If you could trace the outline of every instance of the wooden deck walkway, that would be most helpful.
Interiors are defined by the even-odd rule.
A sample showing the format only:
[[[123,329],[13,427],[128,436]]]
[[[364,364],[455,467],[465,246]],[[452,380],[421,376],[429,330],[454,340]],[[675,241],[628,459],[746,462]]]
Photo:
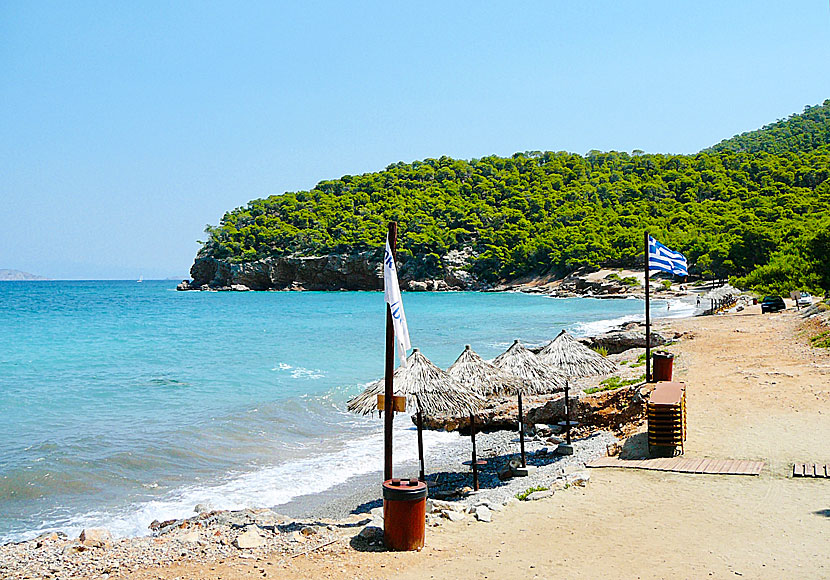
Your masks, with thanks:
[[[624,460],[617,457],[602,457],[588,464],[588,468],[614,467],[701,474],[742,475],[759,475],[765,463],[761,461],[706,459],[695,459],[679,456],[679,457],[636,460]]]
[[[804,463],[795,463],[793,467],[793,477],[827,478],[830,478],[830,464]]]

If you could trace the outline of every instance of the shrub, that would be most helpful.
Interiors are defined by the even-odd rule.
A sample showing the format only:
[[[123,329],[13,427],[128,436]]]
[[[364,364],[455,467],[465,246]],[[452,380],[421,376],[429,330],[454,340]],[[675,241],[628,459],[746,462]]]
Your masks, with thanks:
[[[610,377],[600,382],[600,386],[586,389],[583,391],[587,394],[592,394],[605,391],[612,390],[638,383],[645,380],[645,375],[641,375],[639,378],[625,379],[615,376]]]
[[[830,348],[830,330],[820,333],[810,338],[810,342],[813,347],[824,348]]]
[[[593,348],[593,350],[604,357],[608,357],[608,351],[606,347],[600,346],[598,346]]]
[[[550,488],[543,486],[533,487],[529,488],[523,492],[516,494],[516,498],[521,501],[525,501],[530,494],[537,491],[546,491]]]

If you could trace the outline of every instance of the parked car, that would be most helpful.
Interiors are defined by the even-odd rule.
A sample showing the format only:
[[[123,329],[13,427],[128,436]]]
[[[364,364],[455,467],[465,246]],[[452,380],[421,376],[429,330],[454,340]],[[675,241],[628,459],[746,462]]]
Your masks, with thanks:
[[[796,300],[798,306],[809,306],[812,304],[813,300],[812,296],[806,292],[800,292],[800,296]]]
[[[784,300],[781,296],[765,296],[761,303],[761,313],[771,312],[775,312],[786,309],[786,306]]]

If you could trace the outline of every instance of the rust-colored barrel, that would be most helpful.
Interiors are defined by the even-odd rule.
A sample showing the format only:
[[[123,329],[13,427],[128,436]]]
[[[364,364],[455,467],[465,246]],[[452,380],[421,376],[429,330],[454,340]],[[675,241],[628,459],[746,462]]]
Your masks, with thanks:
[[[416,479],[400,479],[394,478],[383,482],[384,514],[384,544],[388,549],[396,551],[409,551],[422,549],[424,545],[427,489],[426,484]]]
[[[673,373],[673,360],[674,356],[672,353],[664,352],[656,352],[652,354],[653,364],[653,382],[667,381],[671,382]]]

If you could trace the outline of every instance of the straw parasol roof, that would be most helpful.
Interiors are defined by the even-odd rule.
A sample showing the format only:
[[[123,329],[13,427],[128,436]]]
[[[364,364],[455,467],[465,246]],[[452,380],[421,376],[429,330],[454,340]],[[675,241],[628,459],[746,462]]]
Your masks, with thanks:
[[[515,393],[522,388],[521,380],[517,377],[508,374],[481,358],[470,346],[466,345],[465,349],[459,357],[447,371],[449,375],[463,385],[474,390],[484,396],[505,392],[510,393]]]
[[[521,386],[519,391],[508,391],[512,394],[516,393],[529,394],[541,394],[564,390],[566,377],[555,369],[541,361],[538,357],[521,345],[520,340],[515,340],[513,344],[493,361],[494,366],[506,373],[513,375],[521,379]]]
[[[563,329],[558,336],[541,350],[537,356],[543,362],[554,367],[564,374],[570,377],[583,377],[607,374],[616,371],[618,366],[597,352],[590,349],[578,341],[570,334]]]
[[[398,368],[394,373],[394,391],[397,396],[406,396],[408,408],[418,409],[419,403],[421,412],[427,416],[446,414],[461,416],[468,414],[479,408],[484,401],[483,397],[470,389],[466,388],[430,361],[416,347],[407,359],[407,366]],[[381,379],[371,384],[360,394],[348,401],[347,406],[349,411],[365,415],[377,411],[377,395],[384,394],[385,382]]]

